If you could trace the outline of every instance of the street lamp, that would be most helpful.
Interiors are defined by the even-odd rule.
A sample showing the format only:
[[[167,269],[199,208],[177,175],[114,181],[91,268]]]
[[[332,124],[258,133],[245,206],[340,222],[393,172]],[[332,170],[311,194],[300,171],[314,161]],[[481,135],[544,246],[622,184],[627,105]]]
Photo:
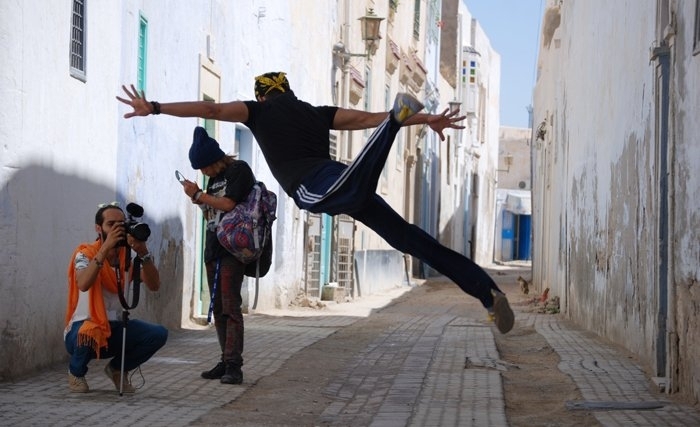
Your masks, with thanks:
[[[461,102],[455,99],[451,100],[453,101],[449,101],[449,111],[452,112],[459,110],[461,106]]]
[[[364,57],[368,59],[370,56],[375,54],[377,49],[377,41],[381,39],[381,35],[379,33],[381,21],[385,19],[376,15],[371,7],[367,10],[366,15],[358,19],[361,23],[361,36],[365,44],[366,49],[364,54],[354,53],[349,52],[342,41],[337,42],[333,47],[333,55],[342,63],[338,65],[344,65],[352,57]]]
[[[381,21],[385,19],[384,18],[377,16],[371,7],[367,11],[365,16],[357,19],[361,21],[361,32],[362,40],[365,41],[366,50],[372,54],[376,53],[377,45],[376,47],[377,41],[381,39],[381,35],[379,33]]]

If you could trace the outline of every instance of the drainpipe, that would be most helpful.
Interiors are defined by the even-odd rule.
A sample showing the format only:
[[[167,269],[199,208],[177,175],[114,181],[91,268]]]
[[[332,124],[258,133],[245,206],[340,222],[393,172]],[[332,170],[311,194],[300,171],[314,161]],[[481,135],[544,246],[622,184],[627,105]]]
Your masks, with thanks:
[[[669,290],[668,283],[669,261],[669,224],[668,205],[669,191],[668,142],[669,126],[668,122],[669,110],[669,95],[670,49],[666,42],[662,42],[652,50],[651,60],[657,61],[657,79],[660,79],[660,86],[656,89],[661,91],[658,128],[659,148],[659,242],[658,252],[659,256],[658,305],[657,317],[658,329],[656,340],[656,375],[665,377],[667,364],[667,326],[669,302],[668,294]]]

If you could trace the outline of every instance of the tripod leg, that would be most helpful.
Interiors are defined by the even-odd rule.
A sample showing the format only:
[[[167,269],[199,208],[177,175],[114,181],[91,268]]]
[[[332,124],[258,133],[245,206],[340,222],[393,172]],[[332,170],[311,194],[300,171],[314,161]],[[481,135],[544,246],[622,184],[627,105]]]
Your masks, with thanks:
[[[128,315],[128,311],[124,310],[123,313],[123,324],[124,322],[122,333],[122,342],[121,361],[120,374],[119,395],[123,396],[124,373],[125,357],[126,334]]]

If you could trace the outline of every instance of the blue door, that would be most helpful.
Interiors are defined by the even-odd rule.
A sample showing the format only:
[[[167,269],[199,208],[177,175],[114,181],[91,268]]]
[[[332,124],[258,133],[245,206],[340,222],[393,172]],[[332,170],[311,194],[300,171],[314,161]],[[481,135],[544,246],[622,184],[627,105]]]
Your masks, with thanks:
[[[501,259],[503,261],[509,261],[513,260],[515,247],[514,243],[515,235],[515,223],[516,216],[511,212],[504,210],[502,220],[502,230]]]
[[[531,215],[518,215],[518,231],[517,260],[531,260],[531,240],[530,236],[531,232]]]

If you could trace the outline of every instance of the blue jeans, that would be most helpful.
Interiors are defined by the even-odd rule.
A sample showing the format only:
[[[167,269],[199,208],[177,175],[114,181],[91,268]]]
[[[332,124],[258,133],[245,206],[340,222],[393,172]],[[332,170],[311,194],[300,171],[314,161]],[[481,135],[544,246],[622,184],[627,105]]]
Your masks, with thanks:
[[[463,255],[442,245],[434,238],[419,227],[408,223],[383,200],[376,192],[377,183],[394,140],[401,126],[390,116],[376,128],[357,157],[349,166],[338,162],[331,161],[314,170],[307,176],[294,194],[294,199],[298,207],[316,213],[326,213],[332,215],[344,213],[363,223],[375,232],[394,248],[401,252],[417,257],[453,281],[466,293],[480,300],[483,306],[487,308],[493,306],[493,296],[491,290],[501,291],[490,276],[478,265]]]
[[[167,329],[163,326],[136,320],[128,320],[126,331],[126,339],[124,363],[125,372],[136,368],[149,359],[165,344],[168,334]],[[88,363],[98,357],[90,346],[78,346],[78,331],[84,321],[73,322],[73,324],[65,339],[65,346],[70,355],[69,370],[72,375],[79,377],[84,377],[88,370]],[[107,347],[101,349],[99,358],[113,358],[109,363],[114,370],[121,369],[122,338],[124,329],[122,321],[110,321],[111,334],[108,341]]]

